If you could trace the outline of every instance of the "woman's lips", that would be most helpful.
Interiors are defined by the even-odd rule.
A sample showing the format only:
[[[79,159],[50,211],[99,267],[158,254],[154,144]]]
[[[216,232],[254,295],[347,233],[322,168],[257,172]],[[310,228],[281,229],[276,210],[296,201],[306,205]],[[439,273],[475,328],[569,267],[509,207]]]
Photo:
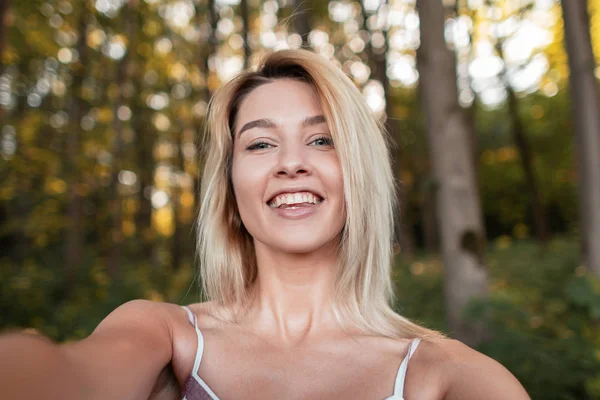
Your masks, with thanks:
[[[268,207],[279,216],[286,219],[299,219],[306,218],[312,215],[317,212],[319,207],[324,203],[322,202],[318,204],[302,203],[290,205],[285,205],[275,208]]]

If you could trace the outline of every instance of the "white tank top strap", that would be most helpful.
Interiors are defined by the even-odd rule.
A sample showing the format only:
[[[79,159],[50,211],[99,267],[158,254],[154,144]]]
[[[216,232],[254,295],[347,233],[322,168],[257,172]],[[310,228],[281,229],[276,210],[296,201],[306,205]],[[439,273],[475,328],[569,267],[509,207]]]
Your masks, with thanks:
[[[198,327],[197,322],[197,318],[195,314],[190,310],[188,306],[182,306],[186,311],[188,315],[189,322],[194,326],[197,336],[197,350],[195,358],[194,365],[192,372],[195,374],[197,374],[202,359],[204,347],[204,339],[202,334]]]
[[[415,352],[421,340],[417,338],[411,341],[409,345],[407,354],[403,360],[399,368],[396,379],[395,384],[393,399],[403,399],[404,391],[404,387],[408,365],[408,362]]]
[[[186,312],[188,316],[188,318],[191,324],[196,327],[197,323],[196,322],[196,317],[188,306],[182,306],[182,307]]]

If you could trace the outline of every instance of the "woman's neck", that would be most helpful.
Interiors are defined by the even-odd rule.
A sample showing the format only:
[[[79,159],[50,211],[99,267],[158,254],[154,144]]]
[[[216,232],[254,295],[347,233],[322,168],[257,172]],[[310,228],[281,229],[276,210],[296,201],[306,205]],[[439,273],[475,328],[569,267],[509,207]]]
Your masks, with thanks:
[[[331,245],[307,254],[293,254],[276,251],[260,243],[255,243],[258,271],[257,279],[253,289],[252,302],[246,315],[249,323],[253,325],[254,329],[280,342],[282,346],[294,345],[313,335],[332,329],[336,324],[331,308],[333,288],[337,265],[337,246]]]

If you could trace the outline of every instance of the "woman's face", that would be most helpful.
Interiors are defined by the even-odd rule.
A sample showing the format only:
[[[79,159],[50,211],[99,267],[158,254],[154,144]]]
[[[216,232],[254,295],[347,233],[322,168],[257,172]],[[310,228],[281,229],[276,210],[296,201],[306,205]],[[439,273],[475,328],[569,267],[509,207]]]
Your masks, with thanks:
[[[343,179],[339,161],[315,89],[307,83],[291,80],[281,79],[258,87],[248,94],[241,104],[236,118],[232,170],[232,181],[239,212],[244,225],[253,238],[257,246],[263,245],[273,250],[291,253],[307,253],[321,248],[329,244],[336,244],[345,221]]]

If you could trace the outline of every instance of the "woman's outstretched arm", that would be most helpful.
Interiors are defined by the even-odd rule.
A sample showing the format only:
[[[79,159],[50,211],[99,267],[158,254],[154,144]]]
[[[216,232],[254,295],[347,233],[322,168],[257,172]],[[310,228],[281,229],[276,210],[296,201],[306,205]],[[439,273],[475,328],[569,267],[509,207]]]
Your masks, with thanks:
[[[136,300],[123,305],[108,315],[88,338],[74,343],[58,345],[43,337],[19,334],[12,334],[0,337],[0,389],[3,399],[9,400],[29,398],[60,399],[120,399],[127,400],[148,399],[161,372],[170,363],[172,356],[172,334],[166,307],[160,304],[142,300]]]

